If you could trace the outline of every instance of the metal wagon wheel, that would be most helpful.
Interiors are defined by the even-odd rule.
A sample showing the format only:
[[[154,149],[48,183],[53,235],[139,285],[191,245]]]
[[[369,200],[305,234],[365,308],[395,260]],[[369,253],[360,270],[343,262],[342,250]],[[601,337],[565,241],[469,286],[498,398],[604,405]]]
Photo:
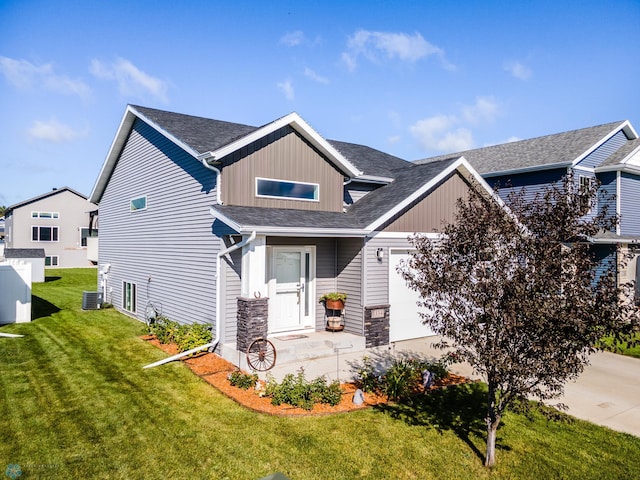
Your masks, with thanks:
[[[273,344],[265,338],[258,338],[251,343],[247,349],[247,362],[251,368],[257,371],[266,371],[274,367],[276,360],[276,350]]]

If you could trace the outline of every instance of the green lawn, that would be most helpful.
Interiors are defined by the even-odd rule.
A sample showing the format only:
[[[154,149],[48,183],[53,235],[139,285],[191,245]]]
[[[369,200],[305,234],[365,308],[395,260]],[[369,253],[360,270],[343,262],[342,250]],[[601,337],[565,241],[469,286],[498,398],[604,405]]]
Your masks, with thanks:
[[[499,431],[497,467],[490,471],[482,467],[484,446],[483,417],[483,385],[460,386],[434,393],[412,406],[393,406],[325,417],[289,418],[271,417],[246,410],[191,373],[183,364],[176,362],[144,371],[142,366],[165,356],[162,352],[137,337],[145,332],[144,325],[112,310],[81,311],[82,291],[95,289],[96,270],[47,270],[47,283],[33,285],[34,322],[2,327],[1,332],[25,334],[21,339],[0,338],[0,476],[9,465],[20,465],[23,478],[257,479],[279,470],[292,479],[377,479],[546,478],[613,479],[640,478],[640,439],[582,422],[556,423],[509,413]]]

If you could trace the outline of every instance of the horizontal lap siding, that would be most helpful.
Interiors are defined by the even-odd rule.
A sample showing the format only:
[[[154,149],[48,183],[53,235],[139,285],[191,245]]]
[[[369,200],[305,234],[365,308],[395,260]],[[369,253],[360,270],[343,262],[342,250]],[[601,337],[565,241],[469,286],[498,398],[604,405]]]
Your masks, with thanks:
[[[346,238],[337,240],[337,290],[349,294],[345,306],[345,331],[358,335],[364,335],[364,316],[362,292],[363,277],[362,274],[362,254],[363,240],[358,238]]]
[[[407,238],[380,238],[374,237],[366,243],[364,254],[365,263],[364,272],[365,279],[366,284],[365,289],[365,297],[364,306],[384,305],[389,303],[389,267],[390,249],[403,249],[410,250],[411,246]],[[383,257],[381,261],[377,259],[376,252],[378,248],[383,248]]]
[[[224,343],[232,343],[236,342],[237,326],[237,300],[241,293],[241,265],[242,249],[240,248],[221,258],[221,275],[222,289],[221,293],[224,303],[222,306],[224,314],[221,336]]]
[[[598,166],[616,151],[625,144],[628,140],[623,131],[621,130],[618,132],[589,154],[576,165],[577,166],[588,168],[594,168]]]
[[[99,255],[101,264],[111,263],[108,282],[112,292],[109,300],[120,310],[122,306],[122,283],[126,281],[137,284],[137,311],[134,317],[143,320],[147,301],[159,306],[166,317],[182,323],[214,323],[216,305],[215,262],[221,239],[212,234],[213,217],[209,214],[209,208],[215,201],[215,173],[205,169],[192,157],[138,119],[127,141],[100,203]],[[147,195],[147,210],[130,212],[130,199]]]
[[[542,194],[546,187],[561,180],[567,173],[567,168],[555,169],[509,175],[490,177],[484,178],[492,188],[499,187],[499,195],[503,201],[508,201],[508,196],[512,193],[518,193],[524,189],[525,200],[529,202],[534,200],[537,194]]]
[[[597,178],[600,183],[598,194],[598,209],[600,213],[606,208],[608,216],[615,216],[617,212],[617,172],[605,172],[597,174]]]
[[[640,176],[626,173],[622,173],[620,180],[620,212],[621,216],[620,233],[623,235],[640,235]]]

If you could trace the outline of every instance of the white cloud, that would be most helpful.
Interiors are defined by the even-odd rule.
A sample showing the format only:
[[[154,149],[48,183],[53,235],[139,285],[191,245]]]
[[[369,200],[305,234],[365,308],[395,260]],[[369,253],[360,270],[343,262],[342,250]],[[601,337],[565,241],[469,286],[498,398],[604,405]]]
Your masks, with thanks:
[[[350,71],[356,70],[358,56],[362,56],[374,63],[380,63],[386,60],[397,59],[402,61],[413,62],[435,54],[444,60],[444,51],[428,42],[417,32],[412,35],[404,33],[382,32],[363,30],[358,30],[355,34],[349,37],[347,43],[347,51],[342,54],[342,59]]]
[[[168,86],[167,82],[154,77],[141,70],[131,62],[123,58],[117,58],[115,62],[111,63],[105,63],[96,59],[92,60],[90,67],[90,73],[98,78],[106,80],[112,80],[117,83],[119,91],[122,95],[129,96],[143,97],[150,96],[164,102],[168,102],[168,95],[167,97]]]
[[[387,143],[391,145],[393,145],[399,143],[401,140],[401,136],[397,135],[395,135],[387,138]]]
[[[28,133],[31,138],[55,143],[66,143],[87,135],[88,131],[87,129],[81,130],[76,130],[69,126],[59,122],[57,119],[53,118],[47,122],[36,120],[33,125],[29,128]]]
[[[82,80],[72,79],[65,75],[61,75],[56,73],[51,63],[37,65],[25,60],[18,60],[2,56],[0,56],[0,71],[4,76],[8,82],[19,88],[27,89],[36,88],[43,88],[55,93],[67,95],[77,95],[83,98],[87,98],[90,94],[91,90]]]
[[[454,152],[466,150],[473,148],[474,141],[471,131],[466,128],[455,126],[459,123],[459,119],[455,116],[450,116],[440,115],[420,120],[410,127],[409,130],[425,150],[436,150],[446,152]]]
[[[287,79],[286,81],[280,82],[277,83],[277,87],[283,92],[287,100],[293,100],[295,97],[295,93],[292,82],[291,80]]]
[[[290,47],[296,46],[302,44],[305,40],[305,36],[303,32],[299,30],[293,32],[289,32],[280,38],[280,43]]]
[[[532,70],[528,67],[519,62],[515,61],[513,62],[509,62],[504,65],[504,69],[508,72],[514,77],[521,80],[528,80],[532,75]]]
[[[328,84],[329,80],[325,77],[321,76],[318,74],[313,70],[307,67],[304,71],[304,75],[310,79],[314,81],[319,83]]]
[[[463,112],[462,112],[464,119],[470,123],[475,124],[486,122],[492,122],[499,113],[499,106],[493,97],[477,97],[474,105],[463,107]]]

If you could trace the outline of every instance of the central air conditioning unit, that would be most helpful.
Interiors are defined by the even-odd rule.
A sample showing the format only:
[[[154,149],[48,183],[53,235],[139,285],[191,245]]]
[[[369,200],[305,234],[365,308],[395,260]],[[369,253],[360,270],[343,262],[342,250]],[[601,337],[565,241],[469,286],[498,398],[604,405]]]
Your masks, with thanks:
[[[101,292],[93,291],[84,291],[82,299],[82,310],[94,310],[98,309],[102,302],[102,297]]]

